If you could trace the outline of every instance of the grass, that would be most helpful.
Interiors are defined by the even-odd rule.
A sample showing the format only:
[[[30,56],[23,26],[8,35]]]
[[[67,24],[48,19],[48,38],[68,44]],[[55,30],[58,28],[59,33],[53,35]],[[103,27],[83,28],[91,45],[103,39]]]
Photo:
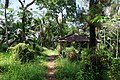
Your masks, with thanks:
[[[24,64],[19,61],[16,61],[14,58],[15,55],[10,53],[0,53],[0,80],[46,80],[47,71],[46,60],[44,56],[38,56],[32,61],[24,63]],[[77,62],[73,61],[73,62],[69,61],[67,58],[63,58],[62,57],[58,58],[55,62],[57,63],[56,68],[55,76],[57,80],[94,80],[94,78],[92,70],[87,67],[88,71],[84,70],[85,68],[85,62],[79,61],[75,61]],[[120,70],[119,71],[120,65],[119,67],[120,59],[115,59],[111,64],[113,65],[111,66],[110,67],[109,76],[106,76],[105,74],[105,77],[112,77],[108,79],[103,79],[106,80],[110,80],[114,79],[115,80],[119,80],[119,76]],[[43,54],[50,55],[48,54],[52,53],[56,55],[58,54],[58,51],[56,50],[50,50],[46,48],[43,53]],[[108,73],[106,74],[108,75]]]
[[[80,65],[76,62],[72,62],[67,59],[63,58],[58,58],[60,59],[56,60],[57,64],[55,76],[56,76],[57,80],[77,80],[77,74],[80,70]]]
[[[0,53],[0,80],[45,80],[47,69],[46,64],[45,66],[45,61],[41,60],[40,56],[39,58],[38,56],[34,61],[28,62],[27,62],[23,64],[19,61],[15,61],[14,59],[14,55],[9,53]]]
[[[90,61],[88,61],[86,62],[87,59],[79,61],[74,61],[72,62],[66,58],[63,58],[61,57],[57,59],[56,62],[57,63],[56,67],[56,71],[55,75],[57,80],[95,80],[96,78],[95,74],[96,76],[97,74],[97,80],[99,77],[99,80],[120,80],[120,58],[115,59],[114,57],[113,60],[112,59],[110,65],[107,65],[108,67],[109,68],[103,67],[101,69],[102,72],[100,73],[97,72],[97,73],[93,71],[92,66],[88,64],[92,64],[88,62]],[[106,64],[105,65],[106,67]]]
[[[22,65],[18,63],[14,63],[16,64],[9,66],[8,71],[3,74],[2,80],[45,80],[46,73],[45,69],[46,70],[44,66],[36,64],[32,63],[34,64],[30,63],[27,63]]]
[[[44,56],[38,56],[32,61],[24,63],[19,62],[21,61],[16,61],[14,57],[15,55],[16,54],[8,53],[0,53],[0,80],[46,80],[47,70],[47,68],[46,63],[47,63],[45,58],[48,58]],[[44,48],[44,51],[42,53],[46,55],[50,55],[48,54],[52,53],[56,55],[58,54],[58,51],[56,50],[50,50],[46,48]]]

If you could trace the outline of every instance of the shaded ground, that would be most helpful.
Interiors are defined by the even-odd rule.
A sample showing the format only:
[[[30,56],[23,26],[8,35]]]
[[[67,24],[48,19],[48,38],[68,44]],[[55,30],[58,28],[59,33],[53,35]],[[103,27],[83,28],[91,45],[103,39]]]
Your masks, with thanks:
[[[54,55],[54,53],[51,53],[48,57],[48,61],[47,65],[48,69],[47,80],[56,80],[55,75],[55,65],[56,65],[54,60],[56,60],[54,59],[58,57],[58,55]]]

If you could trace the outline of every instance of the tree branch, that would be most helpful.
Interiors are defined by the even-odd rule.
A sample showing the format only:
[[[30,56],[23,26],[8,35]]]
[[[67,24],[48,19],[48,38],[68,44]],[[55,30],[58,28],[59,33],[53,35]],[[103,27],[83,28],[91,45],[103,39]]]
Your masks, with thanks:
[[[26,9],[36,1],[34,0],[32,2],[26,5],[25,9]]]
[[[24,5],[21,0],[17,0],[21,3],[22,8],[24,8]]]

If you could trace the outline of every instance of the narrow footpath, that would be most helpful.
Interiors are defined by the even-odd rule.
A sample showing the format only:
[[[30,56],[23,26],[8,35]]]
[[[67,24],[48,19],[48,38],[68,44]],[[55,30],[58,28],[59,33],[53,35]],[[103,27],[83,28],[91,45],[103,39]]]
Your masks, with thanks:
[[[55,61],[54,61],[57,56],[58,55],[50,54],[48,57],[48,61],[47,65],[48,69],[47,80],[56,80],[55,78],[55,74],[54,76],[55,72]]]

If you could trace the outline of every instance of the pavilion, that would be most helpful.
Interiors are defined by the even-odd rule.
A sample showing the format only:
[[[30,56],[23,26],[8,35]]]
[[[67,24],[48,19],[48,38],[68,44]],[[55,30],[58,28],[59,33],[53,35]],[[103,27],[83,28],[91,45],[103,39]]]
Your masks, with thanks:
[[[65,36],[58,39],[57,40],[58,43],[60,43],[60,52],[58,53],[62,54],[62,50],[67,46],[65,44],[71,43],[70,44],[74,42],[77,43],[78,43],[79,48],[78,46],[79,50],[80,50],[81,45],[85,43],[87,43],[87,46],[89,46],[89,40],[90,42],[89,36],[85,35],[83,35],[77,34],[73,32],[73,33],[70,34]]]

